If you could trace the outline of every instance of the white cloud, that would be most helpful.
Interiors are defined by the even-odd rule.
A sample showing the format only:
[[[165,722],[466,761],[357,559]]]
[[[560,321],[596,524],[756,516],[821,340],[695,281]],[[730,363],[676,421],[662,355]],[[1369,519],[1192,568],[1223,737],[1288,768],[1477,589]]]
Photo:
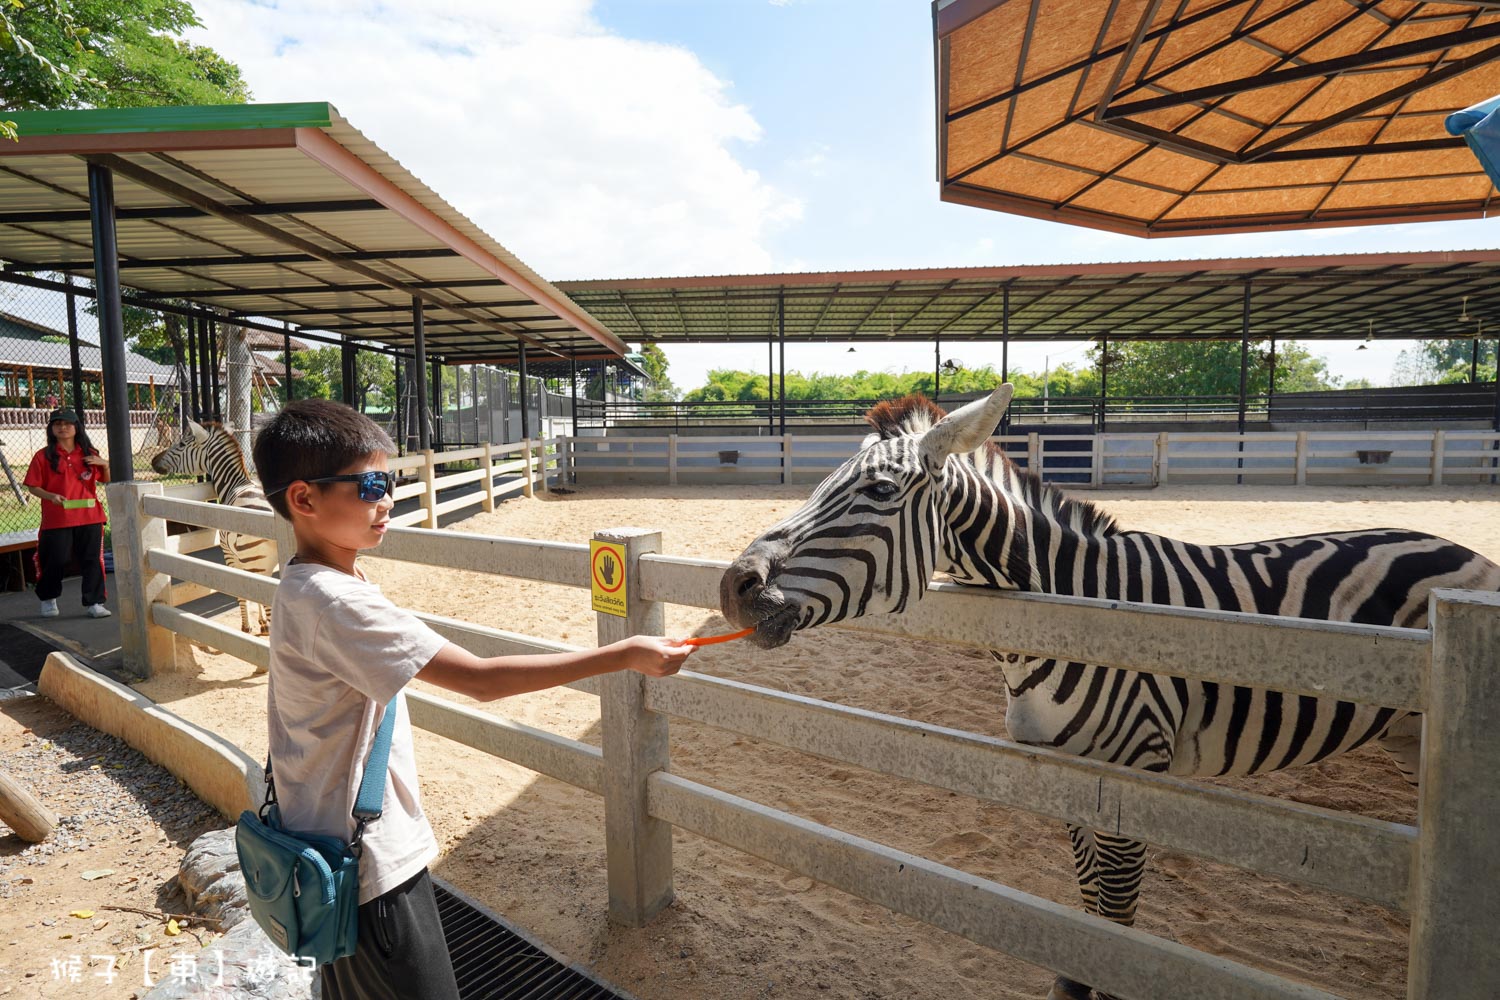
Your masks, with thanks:
[[[196,6],[205,26],[196,37],[240,65],[258,102],[328,100],[354,125],[470,218],[548,278],[772,270],[767,234],[800,218],[802,205],[740,162],[735,150],[761,138],[761,128],[747,107],[734,101],[731,86],[684,48],[621,37],[606,30],[591,16],[592,0],[549,0],[545,3],[462,0],[435,7],[364,0],[302,0],[274,10],[243,0],[200,0]]]

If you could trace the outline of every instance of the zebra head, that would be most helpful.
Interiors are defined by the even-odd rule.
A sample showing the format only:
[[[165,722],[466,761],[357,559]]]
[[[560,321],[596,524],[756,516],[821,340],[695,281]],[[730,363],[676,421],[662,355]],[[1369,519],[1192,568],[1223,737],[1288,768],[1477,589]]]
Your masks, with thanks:
[[[211,438],[210,430],[191,420],[187,420],[184,431],[171,446],[153,456],[150,463],[153,470],[160,475],[178,474],[193,475],[206,475],[204,464],[205,445]]]
[[[765,649],[785,644],[795,630],[865,615],[897,612],[922,595],[934,569],[945,569],[937,542],[944,478],[959,475],[950,459],[984,448],[1010,401],[1014,388],[1007,382],[992,393],[934,421],[941,412],[929,404],[905,407],[900,428],[879,420],[880,406],[869,417],[880,431],[867,437],[858,453],[818,485],[803,507],[755,539],[725,571],[720,583],[722,613],[738,628],[756,628],[750,640]]]

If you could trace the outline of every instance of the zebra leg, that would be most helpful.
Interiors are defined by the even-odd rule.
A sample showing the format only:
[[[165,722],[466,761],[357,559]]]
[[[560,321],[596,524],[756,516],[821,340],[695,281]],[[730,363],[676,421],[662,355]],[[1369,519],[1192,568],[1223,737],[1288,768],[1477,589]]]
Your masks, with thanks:
[[[1069,824],[1068,828],[1081,897],[1086,911],[1126,926],[1133,925],[1145,865],[1146,843]],[[1113,1000],[1112,996],[1060,975],[1048,995],[1048,1000]]]
[[[1418,786],[1421,760],[1422,715],[1418,714],[1409,714],[1396,719],[1378,738],[1380,745],[1390,756],[1408,783]]]
[[[247,605],[247,601],[243,598],[238,598],[238,605],[241,617],[241,629],[243,633],[250,634],[250,629]]]

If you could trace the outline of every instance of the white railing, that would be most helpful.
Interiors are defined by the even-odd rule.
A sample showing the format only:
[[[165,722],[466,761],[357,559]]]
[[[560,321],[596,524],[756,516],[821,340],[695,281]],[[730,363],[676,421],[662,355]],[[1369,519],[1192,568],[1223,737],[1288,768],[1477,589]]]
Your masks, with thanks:
[[[1430,599],[1430,630],[1415,630],[1105,601],[936,587],[910,613],[849,622],[844,627],[1395,707],[1425,713],[1419,825],[1409,826],[1126,768],[691,673],[659,680],[618,672],[572,686],[601,696],[603,750],[417,692],[408,693],[413,724],[604,796],[610,913],[633,926],[648,922],[672,897],[671,827],[688,830],[1124,998],[1185,997],[1326,997],[1330,994],[937,864],[672,774],[667,749],[668,718],[675,715],[817,755],[1365,899],[1411,912],[1409,996],[1487,999],[1500,993],[1500,854],[1493,847],[1500,807],[1492,782],[1500,767],[1500,678],[1493,651],[1500,646],[1500,594],[1437,590]],[[118,560],[139,571],[119,575],[124,663],[141,675],[172,667],[174,631],[260,665],[269,663],[268,643],[163,603],[169,575],[263,603],[273,599],[276,581],[174,553],[165,544],[165,519],[290,540],[287,524],[274,516],[162,495],[159,484],[110,485]],[[588,586],[588,547],[581,545],[397,527],[382,545],[381,556],[581,587]],[[629,634],[660,631],[667,602],[712,609],[724,563],[659,555],[659,532],[601,531],[594,538],[623,545],[628,617],[598,615],[600,644]],[[437,630],[483,656],[575,648],[424,614]]]
[[[1314,432],[1038,434],[995,436],[992,440],[1019,466],[1068,485],[1089,487],[1228,482],[1300,485],[1387,484],[1471,484],[1500,482],[1500,432],[1439,430],[1415,432],[1325,431]],[[585,436],[567,439],[571,454],[570,475],[582,482],[652,481],[676,484],[817,482],[857,451],[862,439],[857,435],[783,435],[753,436]]]

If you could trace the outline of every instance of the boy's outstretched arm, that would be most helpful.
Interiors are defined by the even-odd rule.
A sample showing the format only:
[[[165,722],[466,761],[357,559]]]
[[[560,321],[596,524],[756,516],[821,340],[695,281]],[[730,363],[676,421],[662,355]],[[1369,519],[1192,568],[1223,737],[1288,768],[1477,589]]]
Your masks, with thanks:
[[[600,648],[553,654],[517,655],[486,658],[476,656],[457,644],[449,642],[417,673],[416,678],[480,701],[489,701],[567,684],[577,680],[622,669],[630,669],[651,676],[662,677],[676,673],[695,648],[674,640],[650,636],[634,636]]]

